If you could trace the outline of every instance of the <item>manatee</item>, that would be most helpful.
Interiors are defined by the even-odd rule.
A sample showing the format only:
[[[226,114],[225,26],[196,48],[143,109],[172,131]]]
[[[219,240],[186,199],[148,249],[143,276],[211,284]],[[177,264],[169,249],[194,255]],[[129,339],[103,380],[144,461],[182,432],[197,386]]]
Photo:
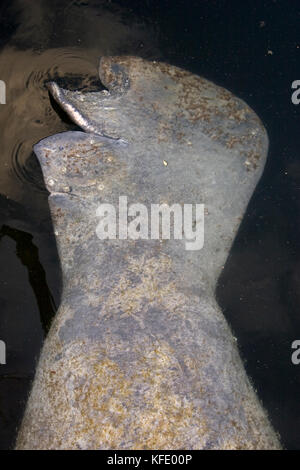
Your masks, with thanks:
[[[245,372],[235,339],[215,299],[216,285],[248,202],[262,173],[268,150],[268,137],[260,120],[246,104],[226,90],[198,76],[169,64],[122,56],[101,58],[99,69],[100,80],[107,90],[89,93],[71,92],[50,82],[49,89],[53,97],[83,131],[64,132],[42,140],[34,148],[44,175],[58,248],[63,278],[62,301],[43,348],[17,442],[17,449],[279,449],[280,441]],[[145,234],[126,239],[126,224],[120,225],[122,237],[102,239],[97,234],[99,206],[105,204],[118,205],[126,196],[128,205],[140,203],[147,208],[154,204],[180,205],[204,203],[204,247],[187,247],[191,234],[184,230],[181,237],[147,239]],[[196,213],[193,217],[194,228],[203,217]],[[175,215],[171,220],[171,228],[175,230]],[[109,220],[115,220],[111,212]]]

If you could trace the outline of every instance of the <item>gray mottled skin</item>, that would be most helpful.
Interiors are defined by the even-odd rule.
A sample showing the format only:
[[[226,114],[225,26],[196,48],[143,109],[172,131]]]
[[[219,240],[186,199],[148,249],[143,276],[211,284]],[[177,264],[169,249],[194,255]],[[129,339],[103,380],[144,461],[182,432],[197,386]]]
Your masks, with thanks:
[[[62,267],[64,281],[62,302],[44,346],[18,439],[17,449],[263,449],[280,448],[280,444],[246,375],[232,334],[214,298],[215,286],[249,199],[262,172],[268,148],[267,135],[259,119],[247,105],[227,91],[195,75],[166,64],[145,61],[135,57],[104,57],[100,64],[100,78],[109,91],[87,94],[65,91],[52,82],[49,87],[55,99],[86,132],[69,132],[49,137],[34,146],[50,193],[49,199]],[[98,240],[96,209],[101,202],[118,203],[118,197],[126,195],[129,203],[142,203],[148,206],[153,203],[205,203],[205,245],[201,251],[185,251],[185,240]]]

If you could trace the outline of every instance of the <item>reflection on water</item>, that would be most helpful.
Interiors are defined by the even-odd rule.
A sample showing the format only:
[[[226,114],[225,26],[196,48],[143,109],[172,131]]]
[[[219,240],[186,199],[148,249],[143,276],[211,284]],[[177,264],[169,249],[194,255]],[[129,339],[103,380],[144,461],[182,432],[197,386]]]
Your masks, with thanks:
[[[13,445],[18,424],[33,375],[43,338],[49,327],[59,301],[61,286],[59,264],[48,206],[47,195],[38,161],[32,151],[33,145],[46,136],[69,129],[76,128],[58,109],[51,99],[45,86],[47,81],[54,80],[70,88],[93,91],[102,86],[99,80],[97,68],[100,56],[111,54],[137,54],[152,58],[159,58],[154,31],[135,19],[133,15],[106,1],[77,1],[15,0],[2,3],[0,9],[0,79],[6,83],[6,104],[0,107],[1,150],[0,181],[0,255],[1,259],[0,282],[0,338],[7,344],[7,364],[0,369],[0,448],[5,449]]]

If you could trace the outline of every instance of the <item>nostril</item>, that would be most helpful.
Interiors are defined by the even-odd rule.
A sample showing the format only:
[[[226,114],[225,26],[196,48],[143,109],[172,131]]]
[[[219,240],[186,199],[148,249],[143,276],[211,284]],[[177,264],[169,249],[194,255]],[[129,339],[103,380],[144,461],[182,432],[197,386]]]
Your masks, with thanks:
[[[107,89],[115,94],[122,94],[126,92],[130,87],[130,80],[129,75],[127,69],[128,67],[116,62],[113,58],[107,57],[102,57],[100,60],[99,72],[99,76],[101,81]]]

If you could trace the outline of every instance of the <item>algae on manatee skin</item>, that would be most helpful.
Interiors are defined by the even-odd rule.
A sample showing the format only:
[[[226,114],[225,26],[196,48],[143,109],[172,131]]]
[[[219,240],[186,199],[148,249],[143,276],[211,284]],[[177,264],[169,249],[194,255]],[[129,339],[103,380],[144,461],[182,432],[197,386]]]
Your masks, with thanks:
[[[49,199],[62,267],[64,284],[62,302],[45,343],[17,442],[17,449],[277,449],[280,444],[244,370],[234,338],[215,300],[216,283],[247,205],[263,169],[268,149],[267,135],[259,119],[247,105],[227,91],[202,78],[167,64],[146,61],[135,57],[103,57],[100,63],[100,79],[108,90],[86,94],[64,90],[52,83],[48,86],[56,100],[86,132],[66,132],[45,139],[34,147],[50,194]],[[128,196],[129,203],[156,204],[205,204],[205,242],[201,251],[185,250],[185,240],[98,240],[96,211],[100,201],[118,205],[119,196]]]

